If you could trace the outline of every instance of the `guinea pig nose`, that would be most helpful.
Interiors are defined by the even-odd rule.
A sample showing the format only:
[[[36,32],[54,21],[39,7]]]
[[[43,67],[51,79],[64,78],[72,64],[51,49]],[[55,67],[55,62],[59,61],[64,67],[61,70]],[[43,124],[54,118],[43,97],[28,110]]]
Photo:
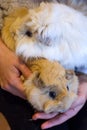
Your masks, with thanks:
[[[52,91],[51,92],[50,90],[49,95],[52,99],[55,99],[56,95],[56,92]]]

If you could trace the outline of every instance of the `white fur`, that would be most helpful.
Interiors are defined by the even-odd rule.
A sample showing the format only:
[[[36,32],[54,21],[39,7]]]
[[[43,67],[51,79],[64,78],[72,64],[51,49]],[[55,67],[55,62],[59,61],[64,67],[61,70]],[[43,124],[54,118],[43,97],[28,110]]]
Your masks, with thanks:
[[[67,6],[62,4],[58,4],[48,3],[47,4],[43,3],[40,6],[40,11],[38,12],[33,11],[35,10],[31,10],[28,17],[31,17],[31,21],[27,21],[26,24],[27,27],[31,28],[32,33],[33,31],[33,36],[31,37],[24,36],[20,39],[22,40],[17,40],[17,47],[16,52],[18,55],[22,55],[21,54],[27,59],[30,57],[44,57],[51,60],[56,60],[60,62],[64,67],[69,69],[73,69],[76,67],[80,67],[82,66],[87,67],[87,17],[78,11],[75,10]]]

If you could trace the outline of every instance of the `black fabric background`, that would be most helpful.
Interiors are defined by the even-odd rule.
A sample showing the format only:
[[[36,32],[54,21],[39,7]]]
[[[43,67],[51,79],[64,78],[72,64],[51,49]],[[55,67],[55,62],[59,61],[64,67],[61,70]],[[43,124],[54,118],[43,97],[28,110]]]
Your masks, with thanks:
[[[40,127],[41,123],[45,121],[43,120],[32,121],[31,119],[34,112],[34,110],[30,104],[26,101],[18,97],[14,96],[11,94],[5,91],[0,88],[0,112],[2,112],[6,118],[11,128],[11,130],[41,130]],[[87,130],[87,103],[86,103],[82,110],[73,118],[66,122],[61,125],[48,129],[49,130]]]

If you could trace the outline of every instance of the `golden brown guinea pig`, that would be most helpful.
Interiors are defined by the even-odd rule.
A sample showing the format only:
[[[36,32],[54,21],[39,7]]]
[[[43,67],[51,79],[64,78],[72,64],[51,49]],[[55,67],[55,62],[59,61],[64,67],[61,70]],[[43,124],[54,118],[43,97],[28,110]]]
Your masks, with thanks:
[[[69,109],[72,104],[75,100],[77,96],[78,84],[78,79],[74,72],[74,71],[69,70],[65,70],[58,62],[54,61],[50,61],[46,59],[37,59],[30,61],[28,60],[27,64],[30,69],[33,73],[29,78],[30,79],[25,80],[24,84],[25,90],[26,95],[28,100],[33,106],[35,108],[40,111],[43,111],[47,113],[54,112],[64,112]]]
[[[36,51],[38,51],[38,49],[33,49],[32,51],[30,50],[31,48],[26,49],[26,44],[30,46],[32,46],[34,39],[35,41],[34,36],[36,37],[36,35],[33,36],[33,39],[32,37],[32,33],[26,30],[29,28],[26,25],[26,20],[29,20],[29,17],[27,17],[29,12],[26,8],[22,8],[17,10],[16,11],[7,17],[5,19],[4,26],[2,30],[2,38],[8,48],[15,52],[19,57],[20,55],[27,65],[32,72],[32,75],[26,80],[25,78],[24,83],[24,88],[27,99],[32,105],[33,107],[39,111],[43,111],[47,113],[54,112],[64,112],[69,109],[73,102],[75,101],[77,93],[78,87],[78,79],[73,71],[69,70],[65,70],[57,61],[51,61],[47,59],[43,58],[32,58],[32,53]],[[25,46],[25,54],[24,51],[21,51],[22,53],[19,52],[18,48],[19,44],[21,47],[22,45]],[[31,51],[31,55],[30,57],[26,57],[25,55],[26,52],[28,55],[28,51],[30,53]],[[48,40],[50,39],[46,39],[44,40]]]

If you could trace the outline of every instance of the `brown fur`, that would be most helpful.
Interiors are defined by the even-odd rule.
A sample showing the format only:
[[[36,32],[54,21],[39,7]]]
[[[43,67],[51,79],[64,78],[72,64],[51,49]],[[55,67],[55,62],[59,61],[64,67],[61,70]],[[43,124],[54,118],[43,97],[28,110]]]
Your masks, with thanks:
[[[43,59],[35,59],[37,60],[28,61],[27,64],[32,72],[33,72],[32,76],[24,83],[25,90],[27,97],[27,98],[36,109],[39,110],[43,111],[47,113],[54,112],[63,112],[67,110],[71,105],[74,100],[76,99],[76,95],[78,86],[78,81],[77,77],[76,77],[74,72],[70,70],[66,70],[57,62],[47,61],[49,60]],[[53,99],[50,95],[50,91],[51,92],[55,93],[55,97]]]
[[[4,25],[2,31],[2,38],[4,41],[7,47],[13,51],[15,50],[15,41],[14,37],[16,29],[18,29],[20,24],[20,20],[28,13],[28,9],[23,7],[24,8],[20,8],[15,11],[12,11],[11,14],[4,19]],[[13,23],[17,22],[16,23],[16,24]]]

